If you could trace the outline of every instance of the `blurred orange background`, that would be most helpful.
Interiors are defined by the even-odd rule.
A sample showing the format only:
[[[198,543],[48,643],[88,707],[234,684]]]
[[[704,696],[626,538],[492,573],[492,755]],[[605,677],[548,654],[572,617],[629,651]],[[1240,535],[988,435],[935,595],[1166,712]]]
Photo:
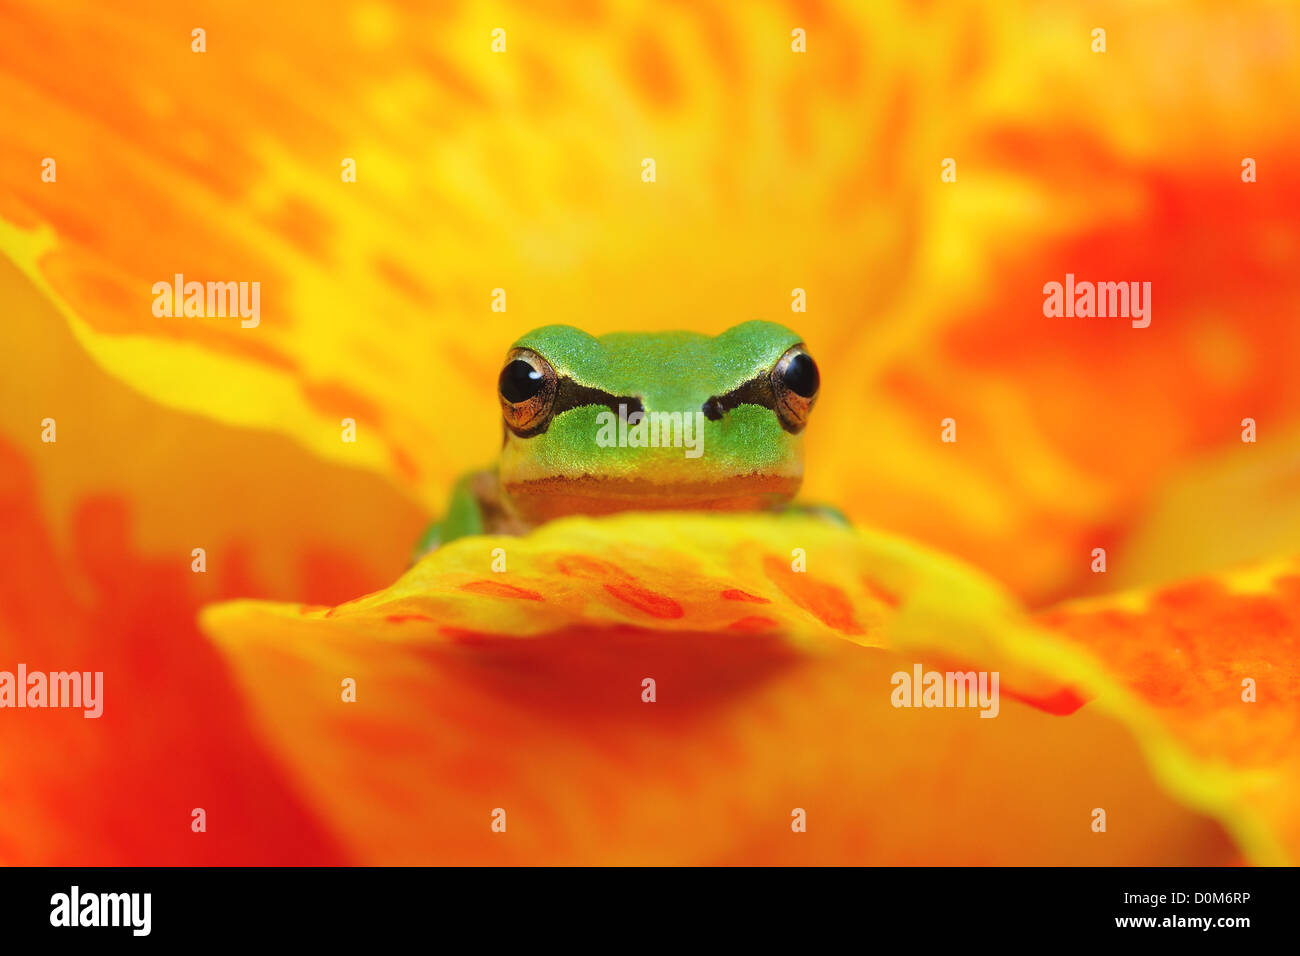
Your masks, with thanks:
[[[964,772],[910,755],[901,737],[876,789],[857,838],[775,848],[734,823],[703,842],[669,824],[713,793],[708,756],[724,750],[776,804],[792,749],[822,771],[849,758],[807,711],[843,722],[886,720],[832,675],[790,664],[776,643],[752,667],[801,677],[716,691],[718,710],[780,685],[782,706],[719,729],[682,713],[652,759],[675,761],[653,801],[635,795],[649,752],[617,733],[556,760],[580,794],[550,794],[620,822],[584,835],[540,837],[517,854],[430,829],[483,768],[430,776],[401,734],[351,731],[301,708],[303,761],[291,760],[238,673],[302,673],[291,660],[236,664],[195,622],[203,605],[240,597],[330,606],[391,585],[459,472],[491,462],[501,437],[493,383],[506,345],[530,327],[561,321],[592,331],[687,328],[712,334],[752,317],[798,328],[821,365],[823,391],[807,435],[806,499],[835,503],[860,526],[894,532],[975,565],[1056,627],[1059,601],[1224,575],[1229,567],[1300,553],[1300,268],[1299,10],[1292,3],[381,3],[315,5],[0,2],[0,298],[4,311],[0,390],[0,664],[101,669],[111,676],[101,722],[36,711],[0,713],[0,863],[399,862],[403,840],[369,832],[380,816],[399,821],[423,862],[1289,862],[1300,852],[1295,773],[1276,778],[1300,729],[1295,584],[1265,589],[1271,604],[1214,626],[1192,668],[1238,682],[1223,656],[1239,639],[1283,687],[1257,710],[1268,731],[1234,730],[1205,754],[1273,781],[1248,813],[1167,787],[1137,725],[1024,711],[1004,744],[944,738]],[[1110,778],[1151,829],[1115,835],[1113,857],[1063,835],[1045,810],[1040,842],[997,838],[1000,823],[1068,799],[1075,775]],[[1152,323],[1042,316],[1044,282],[1086,279],[1152,282]],[[261,321],[154,317],[152,284],[178,273],[197,281],[261,281]],[[348,735],[407,789],[337,807],[302,780]],[[1178,689],[1152,690],[1166,657],[1073,625],[1132,691],[1183,728]],[[500,727],[488,704],[474,698],[454,726]],[[1062,785],[1038,792],[1026,769],[1058,758]],[[594,718],[598,709],[541,728],[538,747]],[[586,659],[586,645],[572,635],[555,638],[558,660]],[[200,836],[188,824],[197,805],[224,825]],[[424,721],[416,691],[405,702],[394,726]],[[562,697],[570,672],[533,661]],[[928,845],[884,840],[887,820]],[[1219,592],[1190,610],[1193,625],[1221,605]],[[191,574],[191,549],[205,547],[211,570]],[[1108,549],[1108,573],[1090,571],[1092,548]],[[340,419],[356,419],[359,441],[339,441]],[[826,774],[827,793],[868,783]],[[955,445],[938,441],[946,417],[959,423]],[[1258,422],[1258,443],[1241,442],[1245,417]],[[43,419],[57,420],[58,442],[41,442]],[[807,290],[807,312],[790,312],[794,288]],[[493,289],[507,290],[508,311],[490,310]],[[425,688],[459,693],[445,672]],[[643,158],[656,160],[656,182],[641,181]],[[467,737],[463,759],[492,748]]]

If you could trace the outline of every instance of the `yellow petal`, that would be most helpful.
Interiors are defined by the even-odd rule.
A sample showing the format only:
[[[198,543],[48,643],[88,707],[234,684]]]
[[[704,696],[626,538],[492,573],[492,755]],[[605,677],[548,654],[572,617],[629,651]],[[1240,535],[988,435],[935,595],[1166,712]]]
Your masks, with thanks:
[[[1072,652],[1031,626],[1004,592],[964,566],[887,535],[802,518],[631,515],[555,522],[524,538],[466,537],[430,555],[390,588],[333,608],[236,602],[209,607],[201,622],[229,658],[277,752],[292,767],[310,803],[337,827],[356,859],[374,862],[1063,862],[1224,862],[1235,854],[1216,824],[1178,807],[1156,789],[1127,730],[1104,713],[1061,703],[1074,693],[1003,637],[1006,630],[1037,635],[1041,656]],[[996,719],[981,719],[974,710],[909,710],[891,706],[894,673],[955,661],[1002,670],[1004,699]],[[815,821],[804,844],[789,828],[797,807]],[[1095,806],[1119,820],[1105,836],[1089,829]],[[490,832],[492,812],[505,810],[510,837]],[[656,702],[642,702],[645,678],[655,680]],[[490,571],[497,548],[504,549],[506,573]],[[790,567],[803,549],[807,571]]]

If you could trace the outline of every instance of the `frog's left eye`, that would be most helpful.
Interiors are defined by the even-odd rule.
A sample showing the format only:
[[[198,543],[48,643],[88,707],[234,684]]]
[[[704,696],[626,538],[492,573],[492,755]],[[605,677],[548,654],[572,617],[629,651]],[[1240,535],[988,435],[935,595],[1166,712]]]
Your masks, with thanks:
[[[799,344],[792,347],[783,354],[774,367],[770,375],[778,413],[788,429],[796,432],[804,426],[818,395],[820,383],[818,367],[803,345]]]
[[[527,435],[544,429],[553,409],[557,390],[557,376],[552,366],[538,353],[526,348],[515,348],[508,354],[498,381],[500,403],[506,423],[516,434]]]

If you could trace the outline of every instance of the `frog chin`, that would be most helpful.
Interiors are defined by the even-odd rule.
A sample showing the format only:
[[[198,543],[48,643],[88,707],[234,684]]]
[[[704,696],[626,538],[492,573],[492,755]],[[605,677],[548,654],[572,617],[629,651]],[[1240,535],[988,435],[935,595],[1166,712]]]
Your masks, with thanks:
[[[599,476],[553,477],[503,481],[502,485],[512,510],[527,522],[536,524],[568,515],[599,515],[630,511],[721,511],[725,512],[770,510],[789,502],[797,492],[801,482],[800,475],[752,473],[705,480],[663,482],[644,478]]]

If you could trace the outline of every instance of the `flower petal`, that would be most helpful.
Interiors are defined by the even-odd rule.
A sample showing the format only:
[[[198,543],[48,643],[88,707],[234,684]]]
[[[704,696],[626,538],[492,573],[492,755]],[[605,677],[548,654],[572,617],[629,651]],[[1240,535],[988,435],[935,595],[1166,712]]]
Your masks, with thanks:
[[[1126,728],[1101,712],[1049,706],[1072,693],[1002,638],[1003,630],[1037,633],[1042,654],[1071,652],[1029,624],[1003,591],[961,565],[890,536],[803,517],[673,515],[560,520],[520,539],[465,537],[435,552],[388,589],[333,608],[242,601],[209,607],[201,620],[236,671],[277,750],[319,812],[335,823],[356,858],[369,862],[1135,862],[1223,862],[1235,856],[1217,825],[1179,807],[1156,789]],[[1001,667],[1006,693],[996,720],[981,720],[973,710],[910,710],[891,707],[892,674],[957,660]],[[817,820],[805,844],[789,831],[795,807]],[[1105,836],[1089,830],[1095,806],[1121,821]],[[512,839],[490,832],[491,813],[505,809]],[[804,549],[808,570],[790,570],[794,548]],[[490,571],[496,548],[504,549],[507,572]],[[641,700],[646,677],[655,680],[656,703]],[[355,703],[343,700],[346,680],[355,681]]]
[[[0,251],[46,288],[80,342],[100,365],[162,402],[229,423],[280,432],[324,458],[385,474],[435,512],[457,472],[491,459],[498,429],[490,384],[504,347],[527,327],[564,320],[601,332],[686,325],[714,333],[741,319],[785,315],[796,287],[808,293],[808,311],[788,315],[822,362],[827,385],[809,436],[809,492],[863,521],[927,541],[980,564],[1038,603],[1096,585],[1079,555],[1127,537],[1171,469],[1233,443],[1236,422],[1250,414],[1271,437],[1300,424],[1300,405],[1287,357],[1296,353],[1300,186],[1266,171],[1294,149],[1294,133],[1274,118],[1300,99],[1295,10],[1287,3],[1251,2],[1228,22],[1209,4],[1163,8],[1108,2],[1094,10],[1115,44],[1103,57],[1088,51],[1089,20],[1024,0],[949,17],[912,4],[822,3],[787,14],[752,5],[678,7],[649,16],[608,3],[502,11],[511,52],[490,52],[491,19],[470,5],[435,13],[414,4],[372,2],[306,29],[298,15],[216,4],[188,11],[87,8],[88,27],[69,32],[49,5],[18,3],[0,42],[0,99],[42,123],[1,123]],[[1086,280],[1153,282],[1153,326],[1134,331],[1121,320],[1050,320],[1041,315],[1043,285],[1071,272]],[[150,287],[180,272],[192,279],[263,282],[262,324],[153,316]],[[786,42],[795,19],[809,32],[809,55],[792,55]],[[189,53],[189,29],[207,23],[209,52]],[[40,181],[39,157],[59,160],[58,184]],[[1259,182],[1240,182],[1242,156],[1259,159]],[[958,444],[937,441],[940,420],[954,417]],[[357,420],[358,442],[336,440],[342,418]],[[642,184],[640,162],[658,159],[658,181]],[[939,180],[944,157],[958,161],[958,181]],[[339,176],[345,156],[358,162],[355,184]],[[491,309],[496,288],[508,292],[508,312]],[[1143,56],[1123,37],[1143,36]]]
[[[339,860],[334,839],[291,793],[280,767],[271,760],[223,663],[194,625],[197,609],[208,601],[251,595],[333,601],[393,578],[422,521],[418,509],[383,481],[354,469],[324,464],[285,437],[238,430],[154,403],[112,377],[88,358],[40,290],[7,263],[0,261],[0,301],[6,303],[0,377],[0,670],[103,671],[104,716],[85,720],[79,711],[2,710],[0,740],[0,861],[16,864],[326,863]],[[189,830],[194,807],[208,812],[207,834]],[[204,573],[194,572],[195,547],[204,550]],[[52,418],[54,442],[41,440]]]
[[[1068,604],[1043,614],[1041,620],[1096,656],[1123,689],[1141,703],[1155,757],[1170,785],[1193,805],[1222,807],[1235,835],[1253,858],[1266,863],[1296,863],[1300,858],[1300,559],[1267,563],[1149,591]],[[1122,694],[1111,690],[1099,697],[1099,704]]]

